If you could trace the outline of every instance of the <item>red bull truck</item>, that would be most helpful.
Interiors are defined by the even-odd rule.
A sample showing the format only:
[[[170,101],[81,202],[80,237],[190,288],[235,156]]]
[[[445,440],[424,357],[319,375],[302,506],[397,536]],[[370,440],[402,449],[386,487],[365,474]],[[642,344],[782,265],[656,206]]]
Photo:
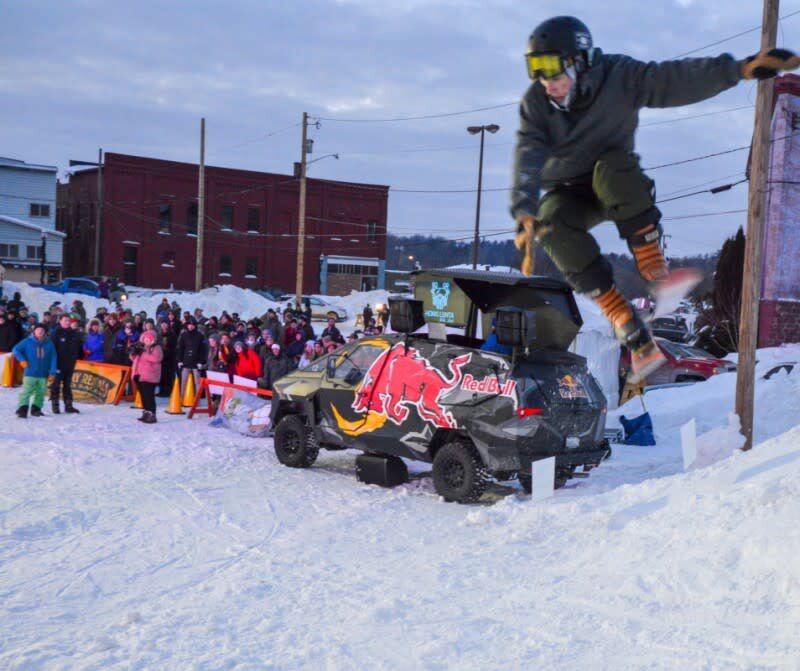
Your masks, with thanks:
[[[355,460],[358,479],[388,486],[408,481],[406,459],[431,463],[434,490],[448,501],[477,502],[491,481],[517,478],[525,491],[531,490],[531,464],[541,458],[556,457],[555,487],[563,486],[571,477],[584,477],[611,453],[605,435],[606,399],[583,358],[567,350],[583,322],[569,285],[549,278],[461,270],[440,272],[441,279],[420,283],[435,292],[437,314],[451,314],[442,298],[444,283],[456,285],[470,299],[468,323],[462,333],[447,332],[441,322],[431,321],[426,332],[426,300],[407,299],[390,301],[391,334],[363,337],[283,377],[274,384],[272,410],[275,453],[282,464],[303,469],[314,465],[321,449],[356,449],[364,453]],[[482,315],[494,315],[493,334],[474,336]]]

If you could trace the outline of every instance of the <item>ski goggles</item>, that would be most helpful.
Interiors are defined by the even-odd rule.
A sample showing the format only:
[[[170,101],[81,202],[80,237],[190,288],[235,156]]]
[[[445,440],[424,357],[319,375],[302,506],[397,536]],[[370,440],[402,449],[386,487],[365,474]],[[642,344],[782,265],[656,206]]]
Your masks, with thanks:
[[[564,60],[560,54],[534,53],[530,53],[526,55],[526,60],[529,77],[535,80],[540,78],[549,79],[555,78],[565,72]]]

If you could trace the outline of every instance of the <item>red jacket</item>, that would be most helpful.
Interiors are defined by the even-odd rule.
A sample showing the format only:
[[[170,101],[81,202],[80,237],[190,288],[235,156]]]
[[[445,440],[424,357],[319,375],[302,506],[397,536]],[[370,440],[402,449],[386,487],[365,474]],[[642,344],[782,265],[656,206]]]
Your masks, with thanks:
[[[237,355],[234,369],[234,373],[239,376],[253,380],[257,380],[262,375],[262,363],[261,359],[253,349],[248,349]]]

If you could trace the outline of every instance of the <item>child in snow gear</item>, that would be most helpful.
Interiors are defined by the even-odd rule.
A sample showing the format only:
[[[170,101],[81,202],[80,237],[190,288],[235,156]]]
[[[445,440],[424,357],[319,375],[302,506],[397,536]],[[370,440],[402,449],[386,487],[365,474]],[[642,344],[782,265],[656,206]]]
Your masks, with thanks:
[[[155,387],[161,380],[163,353],[161,347],[157,344],[155,330],[143,331],[141,338],[136,347],[131,350],[132,366],[131,373],[141,395],[143,414],[138,420],[147,423],[156,423]]]
[[[695,272],[672,277],[662,251],[661,213],[655,205],[655,183],[643,172],[633,146],[640,108],[680,106],[702,101],[736,85],[742,79],[763,79],[800,66],[800,58],[785,49],[774,49],[737,62],[729,53],[713,58],[696,58],[645,64],[623,55],[607,55],[595,48],[589,29],[575,17],[561,16],[545,20],[529,37],[526,64],[532,83],[522,98],[511,197],[511,213],[517,223],[516,246],[523,252],[522,273],[532,275],[534,240],[538,242],[575,289],[592,297],[612,324],[618,339],[632,350],[632,381],[639,381],[665,362],[645,323],[615,286],[612,269],[589,230],[604,220],[614,221],[621,238],[627,241],[640,275],[651,284],[656,298],[689,291],[700,278]]]
[[[48,378],[57,375],[55,345],[46,337],[46,327],[42,324],[37,324],[34,328],[32,334],[18,343],[13,349],[13,354],[24,370],[23,384],[16,413],[19,418],[27,418],[28,410],[31,403],[30,412],[31,416],[38,417],[43,415],[42,411]]]

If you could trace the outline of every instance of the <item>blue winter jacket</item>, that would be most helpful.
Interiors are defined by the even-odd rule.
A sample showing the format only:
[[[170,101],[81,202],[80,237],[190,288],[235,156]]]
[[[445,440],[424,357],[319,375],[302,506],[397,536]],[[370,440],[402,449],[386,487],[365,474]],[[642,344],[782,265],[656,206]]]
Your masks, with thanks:
[[[84,357],[87,361],[98,362],[105,362],[104,347],[104,337],[102,332],[89,332],[86,336],[84,344]]]
[[[57,364],[56,351],[52,341],[47,338],[39,342],[32,334],[18,343],[12,351],[16,359],[21,362],[27,362],[24,372],[24,377],[44,378],[57,373]]]

